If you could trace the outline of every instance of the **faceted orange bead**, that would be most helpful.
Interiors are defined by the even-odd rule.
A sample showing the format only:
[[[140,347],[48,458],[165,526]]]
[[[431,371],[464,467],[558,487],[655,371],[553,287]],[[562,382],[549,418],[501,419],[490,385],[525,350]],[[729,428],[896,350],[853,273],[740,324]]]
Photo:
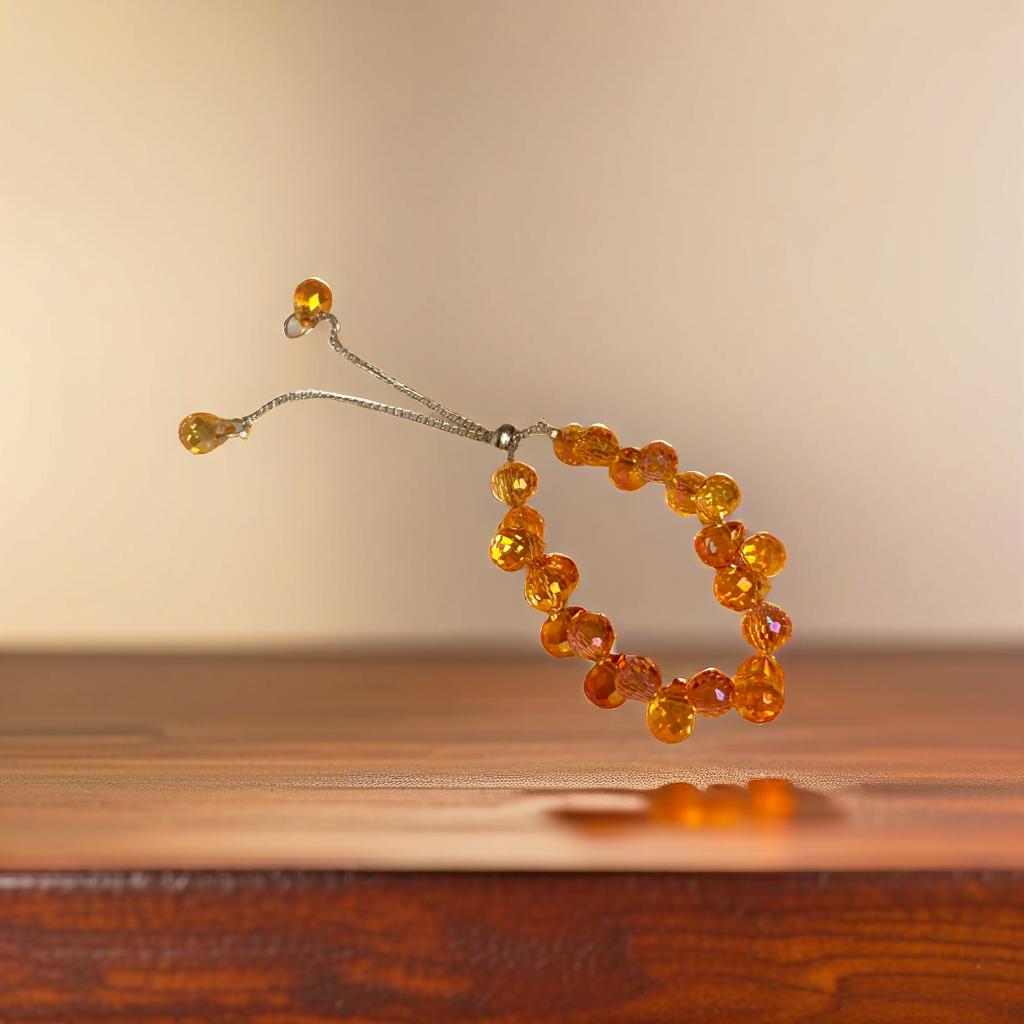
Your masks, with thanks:
[[[785,645],[791,637],[793,628],[790,616],[779,606],[763,601],[745,614],[741,622],[741,630],[744,638],[751,647],[764,652],[771,652]]]
[[[565,464],[572,466],[579,466],[584,464],[584,460],[578,449],[580,440],[583,433],[583,427],[575,422],[561,428],[553,441],[553,446],[556,457]]]
[[[751,569],[730,565],[719,569],[716,573],[713,588],[716,599],[724,606],[735,611],[747,611],[764,599],[772,586],[767,579]]]
[[[567,639],[572,649],[578,657],[596,661],[601,661],[610,655],[615,642],[615,630],[607,617],[599,613],[588,611],[584,611],[574,617],[567,627]]]
[[[773,720],[781,712],[784,702],[784,673],[780,665],[771,655],[759,654],[746,659],[739,667],[734,677],[735,690],[732,703],[743,718],[756,724],[762,724]]]
[[[752,568],[767,577],[772,577],[780,573],[786,564],[787,556],[786,549],[781,541],[770,533],[760,532],[749,536],[744,540],[740,549],[743,560]]]
[[[622,706],[627,698],[616,688],[615,682],[618,665],[621,656],[612,656],[612,658],[595,664],[587,674],[584,680],[584,692],[586,696],[595,706],[605,709],[610,709]]]
[[[697,490],[695,497],[696,510],[701,521],[707,524],[721,521],[739,506],[741,499],[741,492],[737,483],[726,474],[716,473],[706,478]]]
[[[544,534],[544,520],[540,513],[529,505],[511,507],[502,519],[501,526],[506,528],[523,530],[534,534],[543,540]]]
[[[652,441],[640,450],[639,469],[645,480],[653,482],[668,482],[675,476],[678,465],[678,456],[674,448],[665,441]]]
[[[322,280],[315,278],[310,278],[300,283],[296,288],[294,294],[294,307],[295,315],[303,327],[309,327],[316,322],[318,315],[322,313],[327,313],[331,310],[333,299],[331,288]]]
[[[686,685],[688,695],[697,712],[708,717],[716,717],[726,713],[730,709],[734,690],[732,679],[718,668],[707,668],[694,675]]]
[[[577,448],[578,454],[582,457],[585,464],[589,466],[609,466],[618,454],[619,448],[618,440],[613,430],[602,424],[595,424],[583,430]]]
[[[708,566],[720,568],[730,564],[740,547],[745,528],[742,522],[734,520],[728,522],[710,524],[699,531],[694,540],[694,548],[700,560]]]
[[[579,583],[579,571],[574,561],[564,554],[552,553],[539,558],[529,566],[525,586],[525,596],[528,603],[537,610],[549,613],[557,611],[565,607],[568,599]]]
[[[769,684],[754,682],[737,689],[733,699],[737,712],[746,720],[756,724],[764,724],[773,720],[781,713],[784,705],[784,692]]]
[[[197,455],[206,454],[216,449],[230,437],[239,433],[235,423],[211,413],[197,412],[185,417],[180,423],[178,433],[181,444],[190,452]]]
[[[543,540],[536,535],[527,531],[502,526],[493,537],[490,546],[490,558],[497,567],[508,573],[520,570],[543,553]]]
[[[492,475],[491,490],[496,499],[512,506],[519,506],[525,504],[538,488],[538,476],[532,466],[516,461],[503,463]]]
[[[666,743],[678,743],[692,735],[695,723],[695,709],[688,696],[685,687],[678,685],[678,681],[674,681],[667,686],[659,690],[649,702],[646,713],[646,721],[649,730],[655,738]]]
[[[640,452],[636,447],[628,447],[620,449],[608,468],[609,478],[618,489],[625,491],[634,491],[644,486],[646,482],[638,467]]]
[[[773,686],[781,692],[785,687],[785,674],[781,665],[773,655],[765,653],[758,653],[746,658],[737,669],[733,679],[736,690],[753,682],[763,682]]]
[[[574,616],[585,610],[578,606],[570,606],[549,616],[541,627],[540,637],[543,648],[551,655],[558,658],[568,658],[577,656],[568,641],[567,634],[568,625]]]
[[[651,659],[643,656],[625,655],[619,659],[615,680],[615,684],[620,693],[627,698],[642,701],[650,701],[661,687],[662,677],[660,667]]]
[[[681,516],[693,515],[697,512],[695,497],[698,489],[706,478],[701,473],[694,471],[687,471],[671,478],[665,485],[665,496],[666,502],[670,509]]]

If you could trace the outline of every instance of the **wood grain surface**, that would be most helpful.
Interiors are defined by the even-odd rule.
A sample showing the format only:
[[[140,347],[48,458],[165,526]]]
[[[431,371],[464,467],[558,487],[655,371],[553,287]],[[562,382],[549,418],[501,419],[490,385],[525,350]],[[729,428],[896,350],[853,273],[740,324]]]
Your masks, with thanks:
[[[321,1024],[328,1021],[538,1024],[722,1022],[880,1024],[985,1024],[1018,1020],[1024,1015],[1024,874],[641,874],[338,873],[334,872],[5,876],[0,887],[0,1017],[6,1023],[122,1021],[175,1024],[245,1021]]]
[[[788,659],[787,714],[762,729],[735,719],[702,722],[688,743],[668,748],[647,738],[639,706],[599,712],[581,698],[579,666],[570,663],[290,658],[6,658],[0,666],[0,1003],[2,1024],[53,1022],[396,1022],[730,1022],[880,1024],[910,1021],[967,1024],[1024,1020],[1024,657],[1007,653],[808,655]]]
[[[688,742],[668,747],[650,738],[637,703],[607,712],[591,707],[581,694],[581,664],[550,659],[519,662],[249,658],[6,658],[0,671],[0,869],[395,869],[703,871],[1024,868],[1024,656],[1018,653],[795,655],[788,659],[787,708],[779,721],[759,728],[737,718],[702,720]],[[668,784],[689,783],[708,795],[766,777],[789,780],[803,795],[790,817],[765,818],[723,808],[666,822],[649,813],[651,791]]]

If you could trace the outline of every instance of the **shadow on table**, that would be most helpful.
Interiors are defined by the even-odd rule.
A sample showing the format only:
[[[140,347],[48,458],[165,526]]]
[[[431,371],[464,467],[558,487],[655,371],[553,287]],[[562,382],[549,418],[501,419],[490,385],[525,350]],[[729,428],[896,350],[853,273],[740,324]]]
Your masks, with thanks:
[[[685,782],[671,783],[653,790],[630,793],[635,798],[629,806],[585,807],[563,807],[552,811],[552,816],[563,823],[579,829],[596,832],[650,825],[696,830],[758,827],[770,829],[834,822],[843,815],[830,797],[797,787],[785,779],[759,778],[748,781],[746,785],[712,785],[702,789]]]

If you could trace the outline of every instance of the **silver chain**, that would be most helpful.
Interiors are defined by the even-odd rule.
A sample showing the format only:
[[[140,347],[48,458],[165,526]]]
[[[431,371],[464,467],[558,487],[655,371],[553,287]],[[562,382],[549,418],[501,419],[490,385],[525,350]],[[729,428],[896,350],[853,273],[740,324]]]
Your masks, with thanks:
[[[340,322],[332,313],[319,315],[316,322],[327,320],[331,326],[329,342],[333,350],[360,368],[433,412],[433,416],[389,404],[349,395],[314,389],[299,390],[279,395],[237,421],[240,430],[247,431],[255,421],[279,406],[294,401],[313,399],[327,399],[394,416],[462,437],[492,445],[506,451],[511,462],[519,445],[526,437],[543,434],[553,438],[558,436],[558,430],[542,420],[522,429],[517,429],[507,423],[493,430],[449,409],[398,380],[354,353],[345,346],[340,337]],[[286,321],[286,335],[290,323],[295,318],[291,317]],[[301,331],[302,335],[311,330],[312,326]]]

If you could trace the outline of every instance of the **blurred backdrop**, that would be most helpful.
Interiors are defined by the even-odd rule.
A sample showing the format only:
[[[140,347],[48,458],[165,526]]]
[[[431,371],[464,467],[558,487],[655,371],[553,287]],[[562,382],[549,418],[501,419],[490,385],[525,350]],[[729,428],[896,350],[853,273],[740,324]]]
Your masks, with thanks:
[[[0,162],[0,295],[5,313],[5,487],[0,642],[7,648],[449,645],[533,649],[540,620],[485,552],[501,510],[487,492],[496,450],[355,409],[305,402],[259,422],[252,439],[198,460],[177,444],[178,419],[197,408],[238,416],[285,389],[314,386],[386,398],[388,393],[329,352],[323,335],[287,343],[280,330],[295,282],[313,273],[330,280],[352,349],[485,424],[604,420],[629,444],[662,437],[676,444],[686,468],[730,472],[746,491],[740,517],[787,540],[791,563],[774,590],[808,645],[1015,643],[1024,633],[1024,587],[1015,544],[1023,520],[1024,6],[1018,2],[462,2],[55,2],[44,5],[0,1],[3,158]],[[570,470],[537,438],[520,451],[538,470],[550,544],[579,560],[582,602],[613,615],[624,644],[735,640],[738,619],[717,606],[690,546],[694,525],[665,511],[658,487],[622,495],[598,471]]]

